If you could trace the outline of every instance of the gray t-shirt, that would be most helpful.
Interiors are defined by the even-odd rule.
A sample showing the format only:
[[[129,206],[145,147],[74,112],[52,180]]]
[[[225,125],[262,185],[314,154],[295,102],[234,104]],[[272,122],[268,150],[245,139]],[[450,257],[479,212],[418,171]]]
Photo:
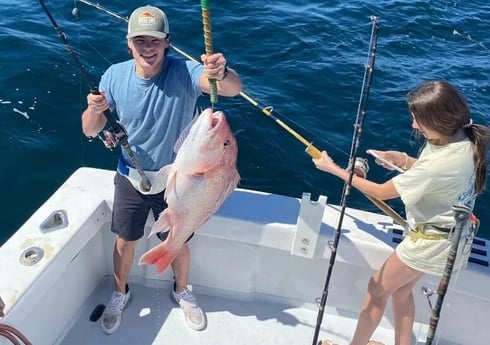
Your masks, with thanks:
[[[199,80],[203,70],[203,66],[195,62],[167,56],[161,72],[153,78],[145,79],[139,77],[136,73],[134,60],[130,60],[110,66],[101,78],[99,90],[105,92],[106,99],[128,133],[128,141],[137,159],[144,170],[155,171],[172,162],[175,158],[174,144],[182,131],[191,121],[195,113],[196,102],[201,93]],[[131,166],[131,161],[126,152],[122,150],[123,160]]]

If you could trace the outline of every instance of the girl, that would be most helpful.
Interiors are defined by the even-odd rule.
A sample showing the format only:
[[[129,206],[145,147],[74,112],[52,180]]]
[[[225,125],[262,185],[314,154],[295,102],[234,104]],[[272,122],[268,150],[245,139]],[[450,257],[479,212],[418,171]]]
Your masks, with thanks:
[[[406,208],[407,220],[411,229],[380,269],[370,279],[354,335],[349,345],[382,344],[369,340],[382,318],[388,298],[392,298],[395,337],[394,345],[410,345],[415,313],[415,305],[412,290],[424,273],[442,276],[451,244],[448,235],[455,223],[452,208],[454,204],[462,203],[472,209],[477,194],[482,193],[485,187],[487,174],[487,156],[490,133],[488,127],[473,124],[468,106],[463,96],[454,86],[444,81],[427,81],[408,94],[408,106],[412,119],[412,126],[418,135],[425,137],[425,144],[418,158],[408,156],[405,152],[391,151],[375,151],[380,156],[406,171],[384,183],[379,184],[355,175],[351,185],[368,195],[383,200],[400,197]],[[350,173],[338,166],[324,151],[319,159],[312,159],[315,166],[346,181]],[[469,251],[462,252],[460,247],[454,267],[455,271],[466,267]],[[323,340],[321,345],[334,345],[331,341]],[[466,238],[469,226],[463,232],[461,238]]]

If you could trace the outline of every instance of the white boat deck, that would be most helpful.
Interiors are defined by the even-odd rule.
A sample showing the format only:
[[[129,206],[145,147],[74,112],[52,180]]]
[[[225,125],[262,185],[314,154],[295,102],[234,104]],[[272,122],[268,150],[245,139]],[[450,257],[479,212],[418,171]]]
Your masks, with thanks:
[[[187,327],[181,310],[169,296],[172,274],[170,268],[159,277],[152,266],[139,266],[135,263],[144,252],[159,242],[154,236],[139,240],[129,281],[133,297],[123,314],[121,327],[112,336],[101,332],[100,321],[89,321],[96,307],[107,303],[112,291],[112,252],[115,236],[110,230],[114,171],[84,168],[75,172],[0,249],[0,293],[6,305],[5,316],[0,322],[15,327],[36,345],[113,345],[117,344],[206,345],[312,345],[319,307],[314,303],[322,294],[331,254],[330,244],[335,234],[340,209],[321,200],[317,202],[246,190],[236,190],[214,216],[200,229],[189,243],[191,250],[190,284],[208,318],[208,327],[197,333]],[[403,236],[388,216],[347,208],[319,335],[319,339],[330,339],[342,345],[347,345],[354,330],[360,306],[371,274],[379,267]],[[488,345],[490,337],[488,322],[490,281],[489,240],[478,239],[474,242],[469,268],[453,276],[445,299],[434,345]],[[425,276],[414,289],[416,308],[416,323],[413,329],[413,345],[424,345],[431,310],[426,296],[421,293],[422,287],[437,291],[440,280],[436,277]],[[393,344],[392,306],[388,303],[385,316],[372,338],[389,345]],[[66,214],[66,223],[58,227],[58,215]],[[33,249],[43,250],[43,256],[33,255]],[[0,338],[0,345],[11,345],[6,338]],[[430,299],[434,306],[438,297],[435,292]],[[39,259],[27,265],[23,259]],[[147,225],[149,233],[153,220],[149,220]]]
[[[104,334],[100,327],[100,319],[94,322],[89,319],[96,306],[106,303],[112,291],[112,279],[108,275],[87,300],[74,323],[59,345],[128,344],[148,345],[153,344],[178,345],[219,345],[223,344],[246,345],[256,344],[267,345],[280,345],[311,344],[318,314],[316,305],[300,305],[294,301],[274,301],[273,297],[261,296],[251,300],[249,295],[239,295],[231,296],[228,292],[218,296],[219,291],[202,291],[198,288],[194,290],[200,304],[207,316],[208,326],[202,331],[194,331],[186,326],[182,312],[176,303],[170,298],[170,283],[162,282],[163,287],[146,287],[139,283],[131,283],[132,297],[124,312],[121,325],[117,332],[111,335]],[[324,317],[320,333],[320,339],[327,337],[338,341],[343,344],[347,343],[346,334],[352,334],[356,322],[352,315],[334,315],[330,313]],[[392,330],[380,328],[376,333],[376,339],[385,341],[387,345],[392,337]]]
[[[131,282],[132,297],[124,312],[120,328],[113,335],[107,335],[101,331],[100,320],[90,320],[97,315],[101,315],[95,311],[106,303],[112,291],[112,278],[107,276],[88,298],[70,327],[56,345],[88,345],[101,344],[110,345],[114,344],[141,345],[256,345],[305,345],[312,344],[318,313],[316,304],[290,300],[280,300],[272,296],[257,296],[251,299],[250,294],[232,294],[224,291],[194,288],[194,292],[207,316],[208,324],[203,331],[192,331],[185,323],[183,313],[170,296],[170,283],[160,281],[161,287],[149,287],[137,282]],[[342,344],[349,344],[348,335],[353,334],[357,317],[353,312],[336,310],[327,306],[322,322],[318,339],[329,339]],[[372,337],[388,345],[392,343],[393,330],[389,322],[385,319]],[[413,336],[413,345],[425,345],[427,326],[416,323]],[[464,345],[446,340],[439,341],[436,339],[433,344],[444,345]]]

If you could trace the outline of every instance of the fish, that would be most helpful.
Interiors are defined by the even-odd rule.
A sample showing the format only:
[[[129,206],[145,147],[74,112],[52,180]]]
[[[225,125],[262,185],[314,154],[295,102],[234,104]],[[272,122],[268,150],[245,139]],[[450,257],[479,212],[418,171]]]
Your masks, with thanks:
[[[165,166],[158,171],[159,178],[167,178],[164,197],[168,207],[161,213],[153,226],[149,236],[161,232],[170,232],[165,240],[143,254],[139,261],[139,265],[154,265],[158,274],[162,273],[172,262],[188,238],[197,230],[217,211],[239,183],[240,177],[237,167],[238,148],[236,139],[233,134],[224,113],[207,108],[182,132],[174,147],[176,155],[173,163]]]

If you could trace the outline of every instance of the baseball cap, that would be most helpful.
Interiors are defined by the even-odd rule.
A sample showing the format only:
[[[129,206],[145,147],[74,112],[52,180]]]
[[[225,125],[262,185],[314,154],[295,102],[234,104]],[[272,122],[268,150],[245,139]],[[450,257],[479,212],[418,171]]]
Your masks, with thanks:
[[[140,7],[134,10],[131,15],[128,22],[128,33],[127,38],[130,38],[138,36],[150,36],[163,39],[166,38],[169,33],[169,26],[166,14],[161,10],[159,8],[147,5],[147,6]]]

